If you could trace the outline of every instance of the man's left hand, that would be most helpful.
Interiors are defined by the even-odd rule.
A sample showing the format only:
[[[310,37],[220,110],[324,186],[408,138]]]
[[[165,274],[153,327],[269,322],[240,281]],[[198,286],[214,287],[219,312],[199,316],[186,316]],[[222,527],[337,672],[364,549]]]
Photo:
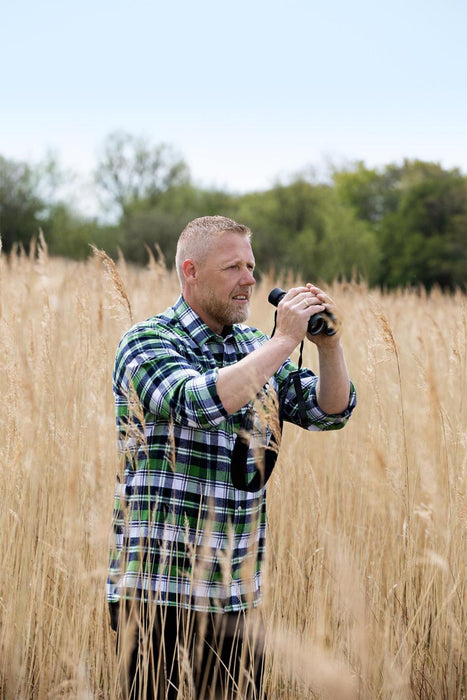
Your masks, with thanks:
[[[307,333],[307,338],[312,342],[318,346],[325,346],[330,347],[336,345],[340,342],[341,315],[334,301],[324,291],[309,282],[306,286],[307,286],[312,296],[316,298],[325,306],[325,310],[334,316],[334,321],[329,324],[336,328],[336,333],[333,335],[326,335],[325,333],[321,333],[314,335]]]

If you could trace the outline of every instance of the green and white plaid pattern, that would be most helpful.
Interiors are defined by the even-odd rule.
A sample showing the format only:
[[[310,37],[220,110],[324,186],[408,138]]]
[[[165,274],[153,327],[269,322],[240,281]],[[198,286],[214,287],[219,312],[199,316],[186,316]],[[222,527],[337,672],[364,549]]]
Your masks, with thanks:
[[[235,363],[269,339],[257,329],[236,325],[220,336],[212,332],[180,296],[175,305],[163,313],[133,327],[124,335],[117,350],[114,374],[116,416],[122,460],[122,473],[117,484],[113,522],[114,533],[108,582],[108,600],[116,601],[123,597],[138,597],[199,610],[236,611],[257,604],[260,594],[260,570],[265,548],[266,514],[265,487],[254,494],[234,489],[230,475],[231,452],[247,406],[231,417],[225,410],[215,389],[219,368]],[[317,405],[315,389],[317,378],[310,370],[303,369],[300,376],[311,430],[339,429],[345,425],[356,403],[353,385],[345,413],[331,416],[324,414]],[[285,420],[298,423],[298,411],[293,387],[287,381],[288,375],[298,367],[288,360],[271,379],[269,384],[283,401]],[[247,470],[254,472],[254,450],[264,431],[252,438]]]

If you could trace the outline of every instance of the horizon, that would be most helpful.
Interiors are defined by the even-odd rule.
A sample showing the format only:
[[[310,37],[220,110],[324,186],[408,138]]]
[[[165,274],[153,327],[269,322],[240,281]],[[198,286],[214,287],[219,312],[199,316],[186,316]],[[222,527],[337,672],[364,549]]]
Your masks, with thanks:
[[[465,83],[467,6],[459,1],[394,3],[389,8],[361,0],[350,7],[342,0],[325,7],[305,0],[291,0],[285,9],[279,1],[248,3],[242,0],[232,9],[207,0],[194,7],[186,2],[160,6],[138,0],[129,7],[124,2],[104,0],[97,6],[86,0],[78,7],[49,0],[39,7],[26,0],[5,7],[1,57],[9,69],[2,86],[2,124],[0,154],[7,158],[35,164],[52,151],[62,166],[87,179],[95,166],[105,137],[117,129],[145,137],[151,144],[171,143],[188,165],[195,186],[238,193],[263,190],[304,170],[324,174],[331,164],[338,168],[362,160],[369,169],[409,160],[437,162],[444,168],[467,172],[467,93]],[[92,187],[87,183],[87,198],[92,201]]]

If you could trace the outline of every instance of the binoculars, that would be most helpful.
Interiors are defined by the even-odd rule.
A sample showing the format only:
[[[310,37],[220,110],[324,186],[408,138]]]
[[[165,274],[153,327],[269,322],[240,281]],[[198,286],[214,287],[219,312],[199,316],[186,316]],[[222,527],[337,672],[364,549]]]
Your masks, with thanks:
[[[321,333],[330,336],[334,335],[337,331],[337,326],[335,317],[329,311],[325,311],[312,315],[309,320],[307,332],[311,335],[317,335]],[[286,293],[283,289],[276,287],[269,293],[268,300],[276,308]]]

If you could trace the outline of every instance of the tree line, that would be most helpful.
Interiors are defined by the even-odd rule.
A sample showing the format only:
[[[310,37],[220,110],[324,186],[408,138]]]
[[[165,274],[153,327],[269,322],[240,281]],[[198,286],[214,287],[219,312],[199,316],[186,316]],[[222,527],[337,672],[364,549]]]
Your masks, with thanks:
[[[447,290],[467,286],[467,177],[457,169],[446,170],[436,163],[412,160],[375,169],[358,162],[346,167],[331,170],[326,182],[320,181],[310,172],[304,171],[265,190],[241,194],[195,186],[185,160],[168,144],[151,144],[146,140],[125,132],[114,132],[105,139],[93,177],[93,186],[100,195],[102,215],[92,218],[84,216],[71,202],[59,194],[69,177],[52,157],[35,166],[0,156],[0,230],[3,252],[11,255],[22,249],[27,251],[32,238],[42,229],[50,254],[82,259],[89,255],[91,244],[103,249],[114,258],[121,251],[127,260],[139,264],[147,263],[149,250],[160,250],[170,268],[173,262],[177,238],[186,223],[197,216],[223,214],[248,225],[253,231],[258,273],[280,274],[290,271],[299,278],[329,282],[335,279],[363,279],[370,285],[391,289],[400,286],[423,286],[429,289],[435,285]]]

